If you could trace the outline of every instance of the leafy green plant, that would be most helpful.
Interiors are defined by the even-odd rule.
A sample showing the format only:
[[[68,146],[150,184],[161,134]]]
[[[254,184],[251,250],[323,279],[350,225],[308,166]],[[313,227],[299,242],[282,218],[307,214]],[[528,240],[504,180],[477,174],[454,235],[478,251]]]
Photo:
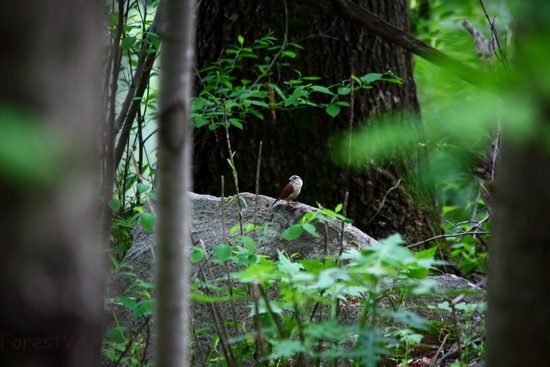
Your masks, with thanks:
[[[133,283],[119,296],[105,299],[105,307],[112,315],[116,326],[107,330],[102,347],[102,354],[108,360],[120,364],[123,362],[133,366],[143,366],[147,351],[151,346],[151,341],[149,327],[149,320],[153,314],[154,300],[151,296],[152,284],[139,279],[129,266],[117,266],[117,271],[116,276],[127,276],[134,279]],[[130,312],[133,319],[141,321],[141,326],[137,331],[133,331],[127,326],[118,324],[117,312],[114,310],[119,310],[118,312]]]
[[[113,266],[117,268],[119,260],[121,260],[132,245],[132,231],[135,224],[139,222],[144,229],[148,230],[152,230],[155,224],[156,218],[152,210],[151,200],[157,197],[151,186],[142,182],[138,182],[136,174],[132,178],[125,186],[125,193],[118,195],[118,188],[115,192],[114,198],[110,200],[108,204],[114,214],[110,235],[111,248],[109,250],[109,254]],[[145,203],[146,210],[143,205]]]
[[[462,366],[469,365],[470,361],[476,361],[483,360],[485,356],[485,321],[486,303],[462,302],[455,300],[450,302],[446,301],[434,306],[429,306],[430,309],[441,310],[451,313],[455,321],[455,325],[444,325],[434,324],[431,329],[436,332],[440,332],[443,328],[450,336],[449,341],[453,346],[447,354],[452,355],[456,355],[459,357],[450,365],[463,367]],[[464,320],[458,324],[458,319]],[[475,291],[470,294],[475,296]]]
[[[426,320],[401,306],[406,295],[429,293],[435,283],[427,279],[430,268],[438,263],[433,257],[435,249],[414,253],[402,246],[403,242],[399,236],[393,236],[383,241],[381,245],[345,252],[341,255],[318,259],[296,260],[294,255],[278,250],[276,260],[257,254],[257,239],[249,236],[256,228],[249,226],[244,236],[238,236],[232,245],[219,245],[215,247],[213,257],[208,261],[231,264],[241,269],[228,275],[232,280],[232,290],[201,280],[196,279],[193,290],[193,298],[199,302],[216,303],[249,300],[252,318],[258,317],[262,329],[246,330],[230,340],[234,350],[247,351],[246,355],[262,352],[257,349],[258,343],[265,345],[265,360],[271,363],[292,363],[300,365],[306,361],[324,361],[330,365],[340,358],[348,360],[354,365],[373,366],[382,354],[390,354],[395,344],[404,344],[406,351],[420,341],[417,333],[399,332],[395,324],[406,325],[419,329],[426,329]],[[320,221],[340,221],[344,218],[338,213],[340,209],[332,210],[322,208],[316,212],[308,213],[297,223],[282,233],[281,238],[291,241],[306,232],[314,236],[318,235],[314,225]],[[354,325],[343,325],[338,321],[340,313],[347,308],[355,308],[359,322]],[[205,261],[206,256],[201,248],[194,250],[194,261]],[[224,364],[221,355],[211,352],[209,361]],[[256,293],[257,297],[251,297],[251,292]]]
[[[353,76],[353,83],[348,79],[334,85],[328,86],[313,83],[322,78],[314,76],[303,76],[299,70],[294,70],[297,78],[284,81],[281,86],[271,82],[271,77],[275,70],[292,67],[288,60],[296,57],[296,51],[302,47],[295,43],[276,44],[277,39],[270,33],[246,46],[244,37],[238,36],[238,44],[229,47],[225,55],[210,66],[199,71],[202,88],[193,102],[193,110],[192,117],[196,128],[207,126],[211,131],[227,124],[243,130],[245,120],[250,116],[264,121],[266,113],[275,114],[278,109],[283,108],[313,107],[324,108],[329,116],[336,117],[340,112],[342,107],[349,107],[349,103],[343,98],[351,92],[352,85],[355,90],[374,88],[372,84],[378,81],[401,83],[400,79],[390,72],[384,74],[372,73],[362,76]],[[253,68],[258,76],[255,81],[238,77],[244,63],[251,60],[255,61]],[[315,103],[315,94],[327,95],[331,100],[327,103]]]

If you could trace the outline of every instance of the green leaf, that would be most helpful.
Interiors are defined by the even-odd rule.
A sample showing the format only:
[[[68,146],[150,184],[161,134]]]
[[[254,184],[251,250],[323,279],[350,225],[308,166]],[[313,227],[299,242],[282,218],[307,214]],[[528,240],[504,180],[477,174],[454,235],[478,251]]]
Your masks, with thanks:
[[[124,296],[119,296],[121,297],[118,297],[117,301],[125,307],[131,310],[134,310],[136,305],[136,301],[132,298]]]
[[[283,58],[285,56],[287,57],[294,58],[296,57],[296,53],[288,50],[284,51],[282,53]]]
[[[251,251],[254,251],[255,249],[255,243],[254,239],[248,236],[241,236],[240,239],[244,246]]]
[[[242,130],[243,130],[243,126],[240,120],[235,118],[231,118],[228,120],[230,124]]]
[[[415,257],[418,259],[434,259],[435,254],[438,248],[438,246],[434,246],[434,247],[429,248],[421,251],[415,252]]]
[[[266,103],[262,101],[255,100],[249,99],[250,100],[246,100],[249,104],[254,105],[261,107],[267,108],[269,105]]]
[[[261,120],[264,120],[264,116],[259,112],[255,110],[249,110],[251,111],[247,111],[249,112],[257,118]]]
[[[192,248],[191,246],[191,254],[190,259],[192,264],[195,264],[203,260],[204,259],[206,254],[205,253],[204,249],[200,247],[193,246]]]
[[[388,310],[384,312],[390,317],[401,323],[403,323],[420,330],[426,330],[428,323],[426,319],[420,316],[413,312],[406,310],[400,309],[396,311],[392,311]]]
[[[149,185],[141,183],[137,183],[136,186],[137,193],[141,195],[143,193],[149,191],[151,187]]]
[[[335,104],[339,106],[346,107],[350,107],[350,106],[349,102],[345,101],[337,101],[333,104]]]
[[[240,232],[240,225],[235,225],[237,226],[233,226],[230,230],[230,235],[232,235],[238,232],[239,230]]]
[[[343,208],[343,204],[341,203],[339,203],[336,207],[334,211],[337,213],[341,212],[342,208]]]
[[[303,225],[299,224],[296,224],[286,229],[281,235],[282,238],[290,241],[300,237],[304,230]]]
[[[299,103],[298,99],[303,98],[307,98],[307,91],[304,91],[305,87],[303,86],[299,86],[294,89],[294,90],[291,96],[289,96],[285,102],[285,106],[294,105],[298,105]]]
[[[363,83],[368,84],[372,83],[382,78],[383,74],[377,73],[370,73],[366,75],[361,77],[360,79]]]
[[[107,203],[113,212],[118,212],[121,206],[121,204],[120,200],[113,198]]]
[[[249,58],[258,59],[258,56],[252,53],[246,53],[239,55],[244,58],[244,57]]]
[[[247,223],[245,226],[245,233],[248,233],[254,230],[262,228],[259,226],[254,226],[254,224],[252,223]]]
[[[315,226],[310,223],[305,223],[302,225],[304,230],[310,234],[315,237],[319,237],[319,235],[316,230]]]
[[[340,106],[333,104],[328,106],[327,105],[326,111],[330,116],[334,118],[335,117],[340,113]]]
[[[337,89],[338,94],[341,95],[346,95],[350,94],[351,90],[349,87],[341,87]]]
[[[308,352],[309,351],[306,345],[300,341],[296,340],[281,340],[283,341],[278,341],[274,344],[272,353],[267,357],[271,360],[274,360],[287,357],[287,358],[292,356],[298,353]]]
[[[214,252],[218,260],[222,261],[222,262],[226,260],[231,256],[232,252],[232,247],[228,245],[222,244],[214,247]]]
[[[136,306],[133,317],[135,318],[133,319],[138,319],[143,316],[152,314],[153,310],[153,306],[154,300],[152,299],[146,299],[137,303]]]
[[[390,246],[398,246],[402,245],[406,243],[403,239],[400,234],[393,234],[379,241],[383,244]]]
[[[279,260],[278,269],[283,273],[291,275],[296,274],[304,267],[300,264],[291,262],[289,258],[284,255],[280,250],[277,250]]]
[[[341,271],[340,269],[328,269],[321,272],[320,273],[316,285],[315,283],[315,287],[320,289],[324,289],[328,288],[336,283],[336,279],[333,277],[333,273],[334,274]]]
[[[244,37],[240,35],[239,35],[237,39],[240,45],[242,46],[244,43]]]
[[[398,330],[394,335],[398,337],[401,342],[409,343],[409,345],[418,345],[421,341],[424,335],[416,333],[409,329]]]
[[[235,275],[240,280],[244,282],[249,282],[267,279],[273,278],[271,277],[279,275],[275,266],[275,265],[272,261],[261,259],[259,263],[249,263],[249,267],[243,268],[244,269]]]
[[[155,225],[156,219],[156,218],[153,214],[147,213],[143,213],[140,218],[140,223],[145,230],[149,231],[153,229]]]
[[[282,90],[277,86],[278,85],[273,84],[268,85],[273,88],[279,96],[281,99],[286,100],[286,97]]]
[[[312,88],[311,89],[316,92],[324,93],[325,94],[334,95],[334,93],[327,88],[322,86],[314,85],[310,87]]]
[[[448,301],[446,301],[444,302],[440,303],[436,306],[428,305],[429,310],[430,309],[434,309],[448,311],[452,311],[451,307],[450,306]]]
[[[111,342],[118,343],[124,342],[125,338],[123,332],[127,330],[129,328],[125,326],[118,326],[107,330],[106,335],[106,339]]]
[[[154,284],[153,283],[144,281],[140,279],[136,279],[134,284],[135,284],[136,287],[139,287],[148,289],[152,289],[154,288]]]
[[[129,49],[134,47],[135,44],[137,39],[136,36],[129,36],[131,37],[127,37],[122,40],[121,45],[122,50],[125,51]]]

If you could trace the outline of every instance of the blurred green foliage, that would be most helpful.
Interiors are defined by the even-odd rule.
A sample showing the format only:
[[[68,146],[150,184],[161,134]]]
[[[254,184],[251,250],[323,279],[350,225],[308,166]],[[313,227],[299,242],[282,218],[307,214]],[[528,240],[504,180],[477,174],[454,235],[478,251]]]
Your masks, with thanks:
[[[474,231],[488,232],[490,228],[484,201],[480,194],[480,184],[485,184],[475,177],[473,172],[502,125],[507,124],[507,131],[519,139],[535,132],[532,125],[533,105],[508,80],[511,74],[505,59],[510,58],[512,47],[510,43],[510,12],[505,2],[486,4],[487,16],[478,0],[442,1],[410,1],[412,26],[418,38],[475,69],[482,70],[483,83],[488,89],[481,89],[458,78],[451,71],[440,68],[419,57],[414,57],[414,69],[422,115],[423,132],[419,133],[414,123],[409,124],[392,116],[381,117],[378,122],[356,129],[353,134],[351,152],[352,166],[369,167],[387,159],[396,159],[394,152],[399,151],[408,152],[421,151],[427,154],[428,162],[420,166],[416,181],[411,184],[421,186],[421,192],[435,192],[441,219],[441,226],[445,233],[458,236],[444,240],[446,257],[454,260],[457,267],[467,274],[473,271],[486,271],[487,239],[465,234]],[[501,47],[499,55],[490,62],[479,59],[472,35],[465,28],[462,23],[466,19],[490,41],[492,34],[487,18],[495,23]],[[340,143],[334,154],[335,159],[342,164],[346,163],[348,152],[348,137],[339,137]]]

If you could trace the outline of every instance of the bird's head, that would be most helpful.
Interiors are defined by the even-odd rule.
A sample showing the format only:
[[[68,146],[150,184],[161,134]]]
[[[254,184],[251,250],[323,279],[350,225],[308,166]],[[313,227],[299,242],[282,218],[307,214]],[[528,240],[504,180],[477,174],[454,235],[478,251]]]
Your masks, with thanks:
[[[289,181],[292,185],[293,186],[297,188],[301,188],[303,184],[303,182],[302,180],[299,176],[295,175],[294,175],[289,178]]]

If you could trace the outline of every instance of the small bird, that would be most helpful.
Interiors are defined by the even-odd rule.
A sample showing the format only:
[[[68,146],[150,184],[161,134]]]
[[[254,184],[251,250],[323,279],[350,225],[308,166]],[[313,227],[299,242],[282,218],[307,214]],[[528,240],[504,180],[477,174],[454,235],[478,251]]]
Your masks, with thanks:
[[[303,183],[302,179],[298,175],[294,175],[289,178],[289,182],[284,188],[278,198],[272,203],[272,208],[276,202],[280,200],[284,200],[287,201],[294,211],[297,209],[294,202],[292,200],[296,198],[300,194]]]

